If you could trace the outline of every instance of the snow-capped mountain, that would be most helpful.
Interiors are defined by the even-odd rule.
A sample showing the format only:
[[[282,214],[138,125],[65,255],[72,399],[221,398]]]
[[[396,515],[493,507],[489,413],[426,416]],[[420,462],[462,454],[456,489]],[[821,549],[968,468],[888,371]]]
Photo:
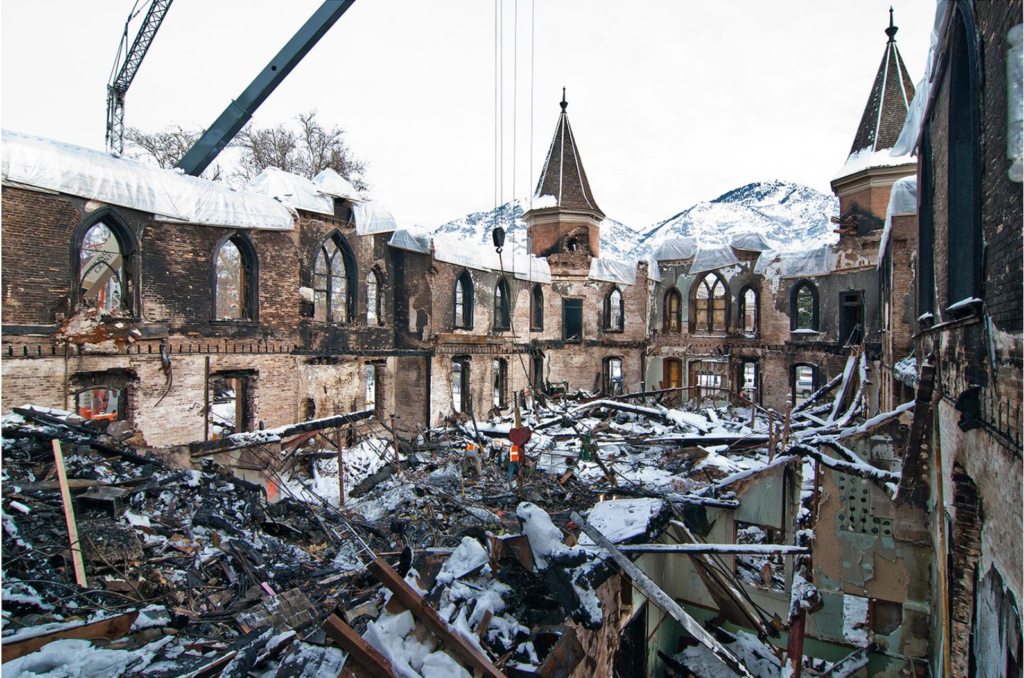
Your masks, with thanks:
[[[667,239],[684,236],[694,237],[699,245],[715,245],[727,243],[734,234],[758,232],[775,248],[782,251],[806,249],[833,242],[836,238],[829,218],[839,213],[838,199],[802,185],[778,180],[754,183],[732,190],[709,202],[701,202],[670,218],[639,230],[607,217],[600,225],[602,256],[623,260],[645,259]],[[469,242],[491,245],[493,228],[499,225],[506,229],[506,249],[525,252],[526,232],[522,215],[529,207],[529,199],[517,199],[488,212],[475,212],[449,222],[437,228],[434,233],[454,235]]]
[[[525,252],[527,243],[525,224],[522,219],[522,214],[530,208],[529,199],[517,199],[487,212],[476,212],[446,223],[435,229],[434,233],[453,235],[470,242],[492,246],[492,229],[500,225],[506,230],[505,249]],[[623,260],[637,258],[637,249],[641,236],[637,231],[613,219],[607,218],[600,225],[601,238],[600,247],[601,255]]]
[[[754,183],[732,190],[711,201],[699,203],[645,230],[642,247],[650,253],[667,239],[686,236],[694,237],[699,245],[725,244],[731,236],[742,233],[759,233],[778,250],[805,249],[836,241],[830,218],[839,214],[839,199],[799,184],[774,180]]]

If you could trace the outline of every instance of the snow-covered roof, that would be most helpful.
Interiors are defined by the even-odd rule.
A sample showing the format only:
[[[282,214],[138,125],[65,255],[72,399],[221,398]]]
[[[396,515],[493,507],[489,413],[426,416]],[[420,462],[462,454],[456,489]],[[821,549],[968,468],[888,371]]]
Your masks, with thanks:
[[[891,233],[893,216],[900,214],[916,213],[917,207],[917,175],[912,175],[898,180],[893,184],[887,209],[885,223],[879,246],[878,260],[877,265],[881,267]]]
[[[268,230],[293,230],[294,214],[287,206],[270,197],[247,191],[237,191],[225,185],[184,174],[176,170],[165,170],[112,154],[44,138],[2,130],[2,180],[6,182],[47,189],[153,214],[162,219],[207,225]]]
[[[394,231],[388,243],[392,247],[425,254],[429,254],[431,247],[431,237],[429,233],[407,229],[399,229]]]
[[[746,233],[738,233],[732,236],[730,244],[734,249],[758,252],[763,252],[772,249],[772,247],[761,233],[752,232]]]
[[[487,272],[504,272],[521,280],[544,283],[552,282],[548,261],[523,252],[506,253],[501,259],[493,247],[467,241],[463,238],[447,234],[434,234],[432,237],[433,253],[436,260]],[[404,240],[407,236],[402,236],[400,240]]]
[[[779,274],[784,277],[812,276],[825,275],[834,271],[837,258],[837,254],[830,245],[825,245],[810,249],[777,253],[773,251],[767,251],[762,254],[754,270],[755,274],[764,274],[767,268],[774,262],[778,262]]]
[[[699,247],[697,251],[690,269],[690,274],[729,266],[740,262],[733,249],[728,244],[716,247]]]
[[[654,253],[653,258],[656,261],[664,261],[688,259],[696,255],[697,249],[697,244],[695,239],[691,237],[670,238],[662,243]]]
[[[353,207],[357,235],[392,232],[398,230],[398,225],[394,217],[383,205],[373,202],[354,202]]]
[[[334,216],[334,203],[331,197],[322,193],[314,183],[305,177],[290,173],[275,167],[267,167],[256,177],[247,184],[246,190],[273,198],[293,208],[330,216]]]

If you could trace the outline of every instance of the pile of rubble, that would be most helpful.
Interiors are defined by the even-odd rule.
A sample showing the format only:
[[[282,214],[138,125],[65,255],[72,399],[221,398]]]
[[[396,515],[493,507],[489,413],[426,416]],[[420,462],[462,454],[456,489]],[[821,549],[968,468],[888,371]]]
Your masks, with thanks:
[[[363,416],[337,426],[340,451],[325,446],[316,421],[304,424],[291,445],[281,431],[258,432],[195,446],[189,464],[157,451],[128,447],[101,425],[61,411],[24,407],[3,418],[3,663],[11,676],[304,676],[325,675],[468,676],[567,675],[611,667],[634,587],[686,629],[698,644],[664,661],[669,670],[696,675],[778,675],[781,655],[765,643],[787,620],[766,620],[742,601],[736,578],[715,571],[712,548],[700,551],[724,596],[731,597],[760,637],[706,631],[639,571],[627,556],[667,547],[654,543],[671,528],[675,543],[701,545],[687,525],[687,507],[735,505],[735,485],[763,470],[803,458],[801,528],[794,545],[774,545],[754,532],[737,541],[753,554],[735,576],[778,579],[770,563],[781,553],[806,554],[813,539],[811,464],[817,462],[897,485],[898,475],[864,463],[844,446],[844,438],[888,422],[900,412],[862,421],[863,394],[851,391],[845,382],[831,403],[825,396],[840,385],[834,381],[787,417],[726,401],[685,409],[634,398],[529,402],[519,420],[455,421],[406,443]],[[267,480],[259,484],[210,453],[230,447],[261,450],[276,463],[253,468]],[[795,569],[792,613],[813,607],[816,592],[806,571]],[[510,479],[508,438],[524,428],[530,432],[522,470]]]

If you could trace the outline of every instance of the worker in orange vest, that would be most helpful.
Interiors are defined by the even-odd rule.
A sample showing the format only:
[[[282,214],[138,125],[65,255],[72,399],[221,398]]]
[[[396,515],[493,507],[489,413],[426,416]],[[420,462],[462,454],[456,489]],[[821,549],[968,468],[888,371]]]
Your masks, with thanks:
[[[518,474],[520,467],[521,453],[518,445],[511,445],[509,455],[508,482],[511,482],[513,478]]]
[[[474,444],[470,443],[467,446],[462,462],[462,470],[464,475],[468,469],[468,465],[472,463],[472,467],[475,471],[477,477],[482,476],[482,460]]]

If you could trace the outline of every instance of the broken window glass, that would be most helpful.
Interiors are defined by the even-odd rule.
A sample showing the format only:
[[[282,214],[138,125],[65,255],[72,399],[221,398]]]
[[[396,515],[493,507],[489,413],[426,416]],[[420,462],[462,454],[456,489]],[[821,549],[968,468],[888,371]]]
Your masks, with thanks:
[[[116,237],[106,225],[101,222],[90,227],[83,238],[79,249],[80,297],[86,305],[98,307],[102,312],[114,314],[125,311],[123,304],[127,279],[124,273],[124,263],[120,245]]]

